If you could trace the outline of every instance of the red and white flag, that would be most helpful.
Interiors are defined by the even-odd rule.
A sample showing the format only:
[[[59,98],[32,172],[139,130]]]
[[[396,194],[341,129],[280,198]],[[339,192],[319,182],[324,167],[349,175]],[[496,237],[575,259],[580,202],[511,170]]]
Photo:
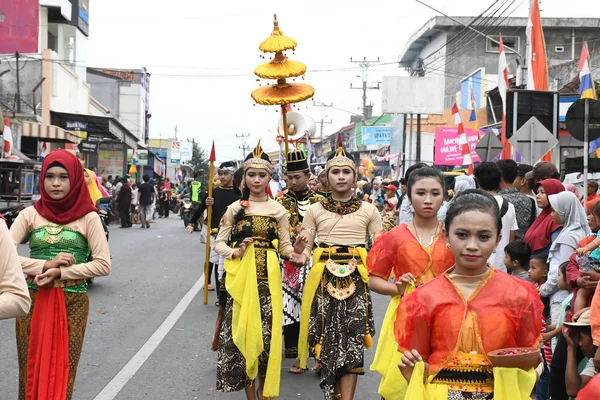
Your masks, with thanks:
[[[509,86],[508,71],[508,66],[503,41],[501,33],[499,36],[499,51],[498,74],[498,90],[502,100],[502,119],[501,142],[503,146],[503,150],[501,154],[501,159],[511,159],[511,147],[506,137],[506,118],[507,96],[507,91]]]
[[[507,92],[509,85],[508,71],[508,67],[504,45],[502,36],[500,33],[499,38],[499,51],[498,74],[498,87],[499,93],[502,99],[503,111],[504,115],[506,112],[506,100]]]
[[[455,103],[452,108],[452,113],[454,117],[456,126],[457,126],[459,138],[459,145],[462,151],[463,157],[463,165],[468,165],[469,167],[468,171],[469,175],[473,175],[473,161],[467,137],[457,104]]]
[[[3,134],[4,144],[4,148],[3,150],[5,154],[5,156],[9,156],[11,154],[13,147],[13,140],[12,136],[10,120],[8,116],[8,114],[5,118],[5,124]]]

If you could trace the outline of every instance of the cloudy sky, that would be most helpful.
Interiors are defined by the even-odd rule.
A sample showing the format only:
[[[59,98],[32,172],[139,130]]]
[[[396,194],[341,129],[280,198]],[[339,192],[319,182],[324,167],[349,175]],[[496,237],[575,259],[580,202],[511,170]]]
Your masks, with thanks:
[[[369,69],[368,84],[381,81],[383,75],[403,75],[394,63],[410,36],[436,13],[413,0],[318,0],[290,1],[236,0],[224,1],[172,0],[91,0],[88,65],[97,67],[138,68],[145,66],[151,74],[151,138],[172,137],[176,125],[179,138],[196,138],[204,148],[209,148],[214,138],[219,161],[242,157],[241,142],[235,134],[249,134],[248,144],[253,146],[261,138],[267,151],[277,148],[274,135],[279,116],[275,107],[254,106],[249,93],[258,85],[253,69],[264,61],[257,45],[268,37],[272,29],[273,13],[277,13],[281,30],[299,42],[295,54],[288,53],[288,58],[304,62],[308,67],[305,82],[315,86],[315,102],[332,103],[335,108],[322,109],[303,102],[300,110],[318,120],[324,115],[333,123],[324,126],[325,136],[348,124],[352,113],[361,113],[362,91],[350,89],[350,84],[361,86],[360,69],[349,59],[380,59],[381,65]],[[478,15],[496,0],[423,0],[428,4],[451,15]],[[542,17],[590,16],[589,0],[570,0],[566,10],[564,0],[543,0]],[[507,0],[508,14],[523,17],[528,15],[528,0]],[[368,93],[369,101],[374,103],[374,115],[381,113],[381,93],[374,90]]]

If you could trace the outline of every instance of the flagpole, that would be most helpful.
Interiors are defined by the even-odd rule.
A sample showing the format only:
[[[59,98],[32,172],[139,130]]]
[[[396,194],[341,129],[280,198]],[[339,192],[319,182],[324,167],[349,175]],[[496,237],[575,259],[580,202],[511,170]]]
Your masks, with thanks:
[[[209,269],[210,255],[211,251],[210,244],[211,238],[212,216],[212,205],[207,205],[207,227],[205,255],[204,276],[204,304],[206,305],[208,302],[208,285],[210,272]],[[213,198],[213,185],[214,167],[214,163],[216,159],[214,142],[213,140],[211,152],[209,160],[210,162],[209,173],[208,194],[208,198]]]
[[[585,97],[584,126],[584,143],[583,166],[583,176],[584,174],[583,183],[583,188],[584,196],[583,201],[584,209],[587,214],[587,201],[588,197],[587,193],[588,183],[588,171],[589,149],[589,99]]]

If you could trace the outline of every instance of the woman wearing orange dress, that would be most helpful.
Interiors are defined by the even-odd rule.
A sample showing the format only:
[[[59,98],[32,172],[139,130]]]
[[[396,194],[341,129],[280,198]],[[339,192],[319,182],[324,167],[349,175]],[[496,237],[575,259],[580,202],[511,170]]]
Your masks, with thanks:
[[[459,195],[449,207],[445,223],[445,236],[455,258],[454,267],[404,297],[400,305],[395,326],[396,339],[403,354],[399,368],[408,383],[406,399],[449,400],[475,399],[484,400],[528,400],[536,380],[535,369],[541,358],[522,365],[524,369],[494,367],[488,357],[488,352],[508,348],[528,347],[535,354],[539,353],[542,304],[532,284],[515,278],[488,265],[487,260],[500,240],[501,220],[497,203],[493,197],[481,190],[468,190]]]
[[[371,369],[380,373],[382,377],[378,392],[386,400],[404,399],[403,394],[407,384],[397,367],[401,358],[394,336],[394,324],[398,307],[407,287],[423,284],[443,273],[455,263],[451,250],[446,247],[446,241],[443,235],[443,223],[438,221],[437,215],[444,199],[443,178],[439,171],[430,167],[424,167],[411,172],[407,184],[407,194],[415,212],[415,218],[409,223],[400,225],[379,238],[373,246],[367,259],[369,274],[369,288],[374,291],[391,297],[387,312],[383,322],[375,356]],[[388,281],[392,272],[395,277],[394,283]]]

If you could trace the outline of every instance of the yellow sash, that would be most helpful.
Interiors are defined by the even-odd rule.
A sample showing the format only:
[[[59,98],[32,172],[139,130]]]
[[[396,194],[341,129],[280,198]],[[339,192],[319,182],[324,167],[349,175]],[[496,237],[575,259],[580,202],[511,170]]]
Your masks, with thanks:
[[[378,392],[381,396],[387,400],[400,400],[404,399],[408,384],[400,372],[398,365],[401,361],[402,354],[398,350],[398,345],[395,338],[394,331],[394,326],[397,314],[397,309],[400,304],[401,296],[397,295],[392,297],[383,320],[374,360],[370,367],[371,370],[376,371],[382,376],[379,387]],[[417,289],[414,284],[409,284],[405,290],[405,295]]]
[[[494,400],[528,400],[536,381],[536,374],[534,369],[526,371],[516,368],[493,368],[494,380]],[[448,386],[437,384],[424,384],[424,362],[418,362],[415,366],[408,388],[405,399],[409,400],[448,400]],[[429,377],[429,381],[434,377]]]
[[[254,244],[250,243],[241,259],[226,259],[224,266],[226,273],[226,289],[233,299],[232,332],[233,341],[244,357],[246,365],[246,373],[252,381],[258,376],[258,357],[264,350],[260,305],[257,282]],[[263,396],[268,397],[275,397],[279,396],[281,362],[282,362],[282,319],[283,312],[282,295],[282,279],[278,256],[276,251],[268,249],[267,254],[267,261],[268,281],[272,307],[272,333]],[[277,241],[274,241],[274,247],[277,248]]]
[[[300,363],[300,368],[307,369],[308,349],[308,334],[311,309],[315,294],[319,286],[325,266],[325,262],[320,261],[324,248],[318,248],[314,250],[313,259],[313,265],[309,272],[304,288],[301,308],[300,323],[300,328],[298,346],[298,355]],[[364,283],[368,282],[368,272],[365,266],[366,264],[367,251],[363,248],[356,248],[362,261],[357,268]]]

